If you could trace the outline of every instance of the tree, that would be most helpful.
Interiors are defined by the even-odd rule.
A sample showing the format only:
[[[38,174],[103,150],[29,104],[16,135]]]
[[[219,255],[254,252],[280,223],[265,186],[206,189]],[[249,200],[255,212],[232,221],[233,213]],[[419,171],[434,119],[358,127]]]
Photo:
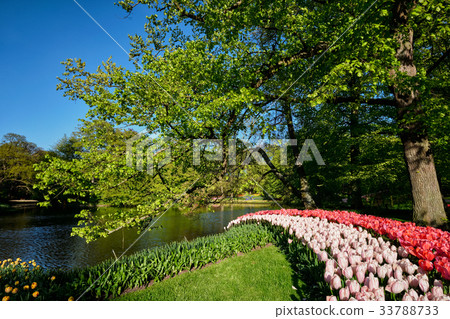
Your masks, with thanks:
[[[151,11],[164,12],[164,17],[151,15],[146,26],[147,37],[133,36],[130,56],[135,58],[136,71],[125,70],[109,60],[94,72],[87,71],[84,61],[70,59],[64,62],[66,70],[58,88],[69,98],[84,100],[90,107],[89,116],[110,120],[117,124],[123,123],[145,127],[152,133],[176,140],[171,146],[174,152],[182,158],[189,148],[189,139],[219,139],[225,145],[221,163],[209,163],[196,169],[206,180],[195,188],[210,186],[226,177],[230,167],[227,155],[228,138],[245,136],[248,140],[263,137],[298,138],[295,114],[303,108],[327,104],[338,105],[343,103],[349,107],[392,106],[400,110],[407,110],[401,106],[404,92],[422,91],[420,105],[425,106],[435,103],[437,98],[432,96],[435,80],[423,75],[429,70],[434,77],[439,73],[446,55],[444,42],[448,34],[448,26],[443,23],[447,10],[440,1],[433,1],[432,10],[426,4],[416,4],[399,13],[393,9],[403,2],[387,0],[375,4],[370,1],[256,1],[252,2],[224,0],[214,2],[127,0],[118,3],[130,13],[136,5],[147,5]],[[443,211],[438,199],[440,193],[429,152],[425,151],[420,156],[420,171],[429,172],[426,183],[411,183],[416,221],[437,225],[442,223]],[[303,201],[306,208],[316,207],[310,191],[311,187],[303,164],[295,166],[296,183],[284,176],[263,151],[257,151],[269,166],[269,171]],[[420,76],[405,75],[403,62],[404,32],[411,29],[431,32],[430,41],[422,36],[417,43],[419,53],[417,63],[421,68]],[[426,126],[412,123],[428,122],[423,112],[417,112],[413,102],[414,107],[395,119],[407,154],[409,140],[424,136],[422,128]],[[180,28],[188,24],[192,35],[182,35]],[[348,83],[357,78],[358,90],[350,90]],[[372,10],[359,22],[360,16],[373,6]],[[358,159],[357,144],[353,148],[354,159]],[[353,128],[357,126],[357,112],[353,117]],[[414,158],[406,156],[408,168]],[[290,150],[295,157],[299,150],[294,147]],[[245,153],[246,147],[238,147],[238,152]],[[410,180],[414,180],[413,171],[409,169]],[[405,14],[412,17],[402,23]],[[185,165],[191,160],[187,157],[183,160]],[[420,17],[422,12],[426,18],[423,22]]]
[[[177,166],[174,162],[161,167],[156,166],[154,174],[148,174],[146,170],[141,171],[127,165],[127,148],[126,141],[136,136],[139,140],[144,141],[148,137],[144,135],[140,136],[132,130],[123,130],[115,127],[107,122],[99,120],[93,121],[83,121],[83,126],[74,134],[79,137],[77,149],[72,159],[49,155],[35,167],[37,174],[35,188],[44,194],[45,201],[41,202],[41,206],[58,205],[66,205],[72,202],[93,208],[82,210],[77,216],[80,220],[77,227],[73,229],[73,234],[78,235],[89,241],[104,237],[124,227],[145,227],[152,219],[154,215],[164,210],[173,197],[188,187],[194,171]],[[96,210],[96,204],[104,204],[117,207],[135,207],[135,209],[123,211],[109,211],[105,214]]]
[[[52,149],[52,152],[54,152],[56,156],[69,161],[75,159],[80,159],[80,155],[76,154],[82,152],[82,147],[80,144],[79,138],[78,138],[74,135],[67,137],[65,134],[64,137],[60,139]]]
[[[12,133],[5,134],[0,144],[0,199],[4,200],[9,199],[34,198],[39,195],[34,192],[32,187],[35,180],[35,175],[33,165],[41,160],[45,153],[33,143],[27,141],[25,136]]]

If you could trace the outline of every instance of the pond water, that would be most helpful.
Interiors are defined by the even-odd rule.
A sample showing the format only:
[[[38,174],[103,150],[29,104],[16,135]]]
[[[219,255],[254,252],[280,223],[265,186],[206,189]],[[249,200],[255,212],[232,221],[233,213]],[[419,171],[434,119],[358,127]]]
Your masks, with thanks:
[[[121,254],[125,250],[139,237],[135,229],[126,229],[117,231],[109,236],[87,244],[83,238],[70,236],[71,230],[77,223],[77,219],[73,216],[78,212],[74,210],[31,208],[24,208],[11,211],[0,211],[0,259],[19,258],[26,261],[34,259],[41,267],[50,268],[71,268],[92,265]],[[163,226],[145,233],[127,253],[128,254],[144,249],[163,245],[173,241],[189,240],[202,236],[223,232],[226,225],[232,220],[244,214],[271,208],[267,206],[257,205],[238,206],[234,205],[215,207],[210,211],[203,210],[197,214],[189,216],[183,215],[178,209],[170,209],[158,220],[154,226]]]

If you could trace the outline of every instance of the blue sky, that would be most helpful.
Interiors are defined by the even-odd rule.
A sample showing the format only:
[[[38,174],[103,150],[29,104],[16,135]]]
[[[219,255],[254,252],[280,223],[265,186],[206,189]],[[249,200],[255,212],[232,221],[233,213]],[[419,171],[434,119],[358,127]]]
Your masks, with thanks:
[[[112,56],[113,61],[126,67],[133,68],[124,51],[81,10],[73,0],[25,0],[3,2],[0,14],[0,137],[9,132],[25,135],[28,140],[45,149],[49,149],[65,134],[70,135],[79,125],[78,119],[84,118],[88,108],[82,101],[72,101],[63,97],[61,91],[56,91],[57,77],[61,75],[65,67],[59,63],[69,58],[80,58],[85,61],[88,70],[93,71],[104,61]],[[130,17],[126,18],[126,12],[114,4],[115,0],[77,0],[79,4],[85,8],[126,50],[130,49],[128,34],[142,34],[146,20],[144,16],[152,14],[145,6],[137,6]]]

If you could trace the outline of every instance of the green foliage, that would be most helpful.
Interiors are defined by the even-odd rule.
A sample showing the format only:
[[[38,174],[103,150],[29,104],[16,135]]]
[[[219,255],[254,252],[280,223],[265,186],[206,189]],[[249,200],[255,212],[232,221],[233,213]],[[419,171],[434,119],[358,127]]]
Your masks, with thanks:
[[[64,137],[59,140],[53,148],[51,152],[53,152],[56,156],[65,160],[70,161],[74,159],[79,159],[81,158],[79,154],[82,150],[82,146],[79,139],[74,135],[67,137],[65,134]]]
[[[0,143],[0,201],[9,199],[38,198],[39,193],[33,192],[33,185],[35,181],[35,173],[32,165],[41,161],[45,153],[33,143],[27,141],[25,136],[11,133],[5,135]]]
[[[86,205],[104,204],[119,207],[137,207],[126,212],[114,210],[110,212],[101,214],[93,208],[81,211],[77,216],[80,220],[72,234],[85,238],[88,242],[107,235],[121,228],[147,225],[153,216],[165,210],[173,201],[173,196],[182,193],[190,184],[189,179],[194,173],[170,162],[163,167],[155,166],[155,172],[151,176],[146,170],[140,171],[127,165],[126,146],[127,140],[137,136],[134,131],[117,129],[107,122],[97,120],[90,122],[86,121],[76,134],[78,140],[74,145],[76,149],[74,158],[69,159],[62,157],[49,156],[35,167],[37,174],[37,182],[35,187],[45,194],[45,201],[41,205],[76,203]],[[143,135],[141,141],[148,136]],[[132,153],[137,153],[135,148]]]
[[[233,167],[228,158],[227,143],[230,138],[242,138],[254,142],[261,138],[285,138],[295,136],[301,145],[304,139],[313,138],[328,165],[321,167],[306,162],[305,169],[311,189],[321,205],[336,204],[348,196],[358,199],[361,195],[389,193],[399,199],[394,204],[409,204],[410,189],[398,135],[406,128],[421,122],[422,133],[428,133],[436,152],[438,172],[443,185],[448,185],[448,102],[448,49],[449,29],[446,20],[449,8],[441,0],[420,1],[415,4],[402,32],[411,31],[414,38],[414,61],[418,75],[410,76],[401,71],[397,53],[399,43],[392,29],[396,2],[392,0],[374,2],[348,0],[344,2],[292,1],[251,2],[226,0],[210,2],[186,1],[125,1],[117,4],[130,13],[136,5],[145,6],[152,12],[164,13],[148,16],[144,36],[130,36],[135,69],[126,70],[109,59],[93,71],[80,59],[62,61],[65,68],[58,87],[67,98],[84,101],[90,108],[87,117],[96,121],[107,121],[113,125],[134,125],[145,127],[155,141],[169,140],[174,164],[165,166],[160,177],[162,185],[127,169],[119,159],[112,164],[110,155],[87,151],[80,163],[90,160],[90,166],[54,161],[61,171],[52,171],[57,175],[68,175],[56,182],[69,189],[53,188],[49,199],[59,193],[89,202],[103,201],[115,205],[144,204],[156,213],[163,203],[184,192],[197,178],[202,177],[181,201],[185,206],[207,205],[211,196],[225,196],[258,188],[252,177],[274,197],[293,204],[299,203],[297,191],[304,183],[292,160],[285,166],[277,165],[278,174],[267,167],[252,167],[242,164],[249,152],[242,144],[237,145],[237,165]],[[224,146],[220,162],[204,161],[198,166],[192,165],[192,144],[194,139],[218,139]],[[394,92],[410,92],[413,87],[420,98],[417,108],[408,112],[399,123]],[[111,187],[114,180],[124,181],[122,175],[130,179],[119,187]],[[145,180],[148,192],[127,189],[141,184],[143,188]],[[103,236],[120,223],[113,222],[110,228],[101,231]],[[82,217],[89,224],[97,222],[86,217],[90,214],[86,211]],[[292,131],[288,131],[289,113],[292,113]],[[99,185],[93,186],[92,178],[100,178]],[[45,187],[52,188],[49,174]],[[188,35],[182,35],[181,28],[189,29]],[[204,147],[202,155],[211,151]]]

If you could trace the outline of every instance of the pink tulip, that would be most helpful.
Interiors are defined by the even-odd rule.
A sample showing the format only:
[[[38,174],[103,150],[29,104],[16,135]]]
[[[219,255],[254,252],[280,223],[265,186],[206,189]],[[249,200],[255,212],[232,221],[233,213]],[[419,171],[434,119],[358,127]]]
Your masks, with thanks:
[[[350,295],[349,289],[346,286],[345,288],[341,288],[339,291],[339,297],[341,301],[347,301],[349,299]]]
[[[365,278],[365,274],[361,271],[357,271],[356,274],[357,281],[361,284],[364,283]]]
[[[432,286],[431,292],[434,297],[435,298],[440,297],[444,295],[443,292],[443,288],[439,286],[434,286],[433,288]]]
[[[393,276],[393,270],[390,264],[384,266],[386,266],[386,277],[388,278],[392,278]]]
[[[383,254],[383,258],[385,259],[386,263],[391,264],[393,264],[395,260],[393,256],[394,255],[388,252],[389,251],[384,251]]]
[[[405,286],[403,282],[401,280],[397,280],[392,284],[391,288],[391,292],[395,294],[397,294],[405,290]]]
[[[341,269],[346,269],[344,268],[348,267],[348,260],[347,258],[343,256],[339,256],[337,260],[338,264]]]
[[[338,275],[334,275],[331,279],[330,285],[332,289],[333,289],[337,290],[341,288],[341,279]]]
[[[350,280],[347,285],[349,289],[349,291],[351,295],[355,295],[356,293],[360,291],[360,284],[355,280]]]
[[[382,279],[384,279],[386,277],[387,271],[386,267],[382,266],[378,266],[377,269],[377,276]]]
[[[334,273],[335,269],[335,261],[331,259],[326,260],[325,271],[331,272]]]
[[[409,254],[407,250],[403,247],[401,245],[398,249],[398,253],[400,257],[405,258],[407,258]]]
[[[405,266],[405,272],[409,274],[409,275],[413,275],[416,269],[415,268],[413,264],[409,264]]]
[[[331,280],[334,274],[334,272],[325,271],[324,275],[324,279],[327,283],[331,283]]]
[[[408,283],[410,287],[414,288],[418,287],[419,283],[419,281],[415,276],[411,275],[410,274],[407,278]]]
[[[380,264],[384,263],[383,262],[383,256],[381,254],[377,253],[375,256],[375,260]]]
[[[370,262],[368,265],[367,270],[371,273],[376,274],[377,270],[377,264],[374,262]]]
[[[353,271],[351,267],[348,267],[344,269],[342,273],[343,273],[344,277],[348,278],[346,279],[351,279],[353,276]]]
[[[327,296],[326,299],[326,301],[337,301],[337,300],[336,296]]]
[[[288,244],[290,244],[294,241],[293,240],[289,238],[288,240]]]
[[[402,301],[413,301],[413,298],[408,294],[404,294],[403,299],[402,297]]]
[[[352,266],[355,266],[357,263],[356,256],[354,255],[352,255],[348,257],[349,264]]]
[[[373,291],[375,299],[379,301],[384,301],[385,299],[384,289],[382,288],[376,288],[378,289],[374,289],[374,291]]]
[[[359,293],[356,293],[355,298],[359,301],[364,301],[368,300],[368,299],[365,293],[361,292],[357,292]]]
[[[375,278],[373,274],[374,273],[369,273],[369,276],[365,278],[364,285],[368,287],[369,291],[372,291],[373,289],[377,289],[379,284],[378,283],[378,278]]]
[[[402,271],[401,267],[397,267],[394,272],[394,278],[398,280],[401,280],[403,278]]]
[[[408,293],[412,298],[415,301],[419,299],[419,297],[417,293],[414,289],[410,289],[408,292]]]
[[[435,279],[433,284],[434,286],[438,286],[443,288],[443,284],[441,280],[439,280]]]
[[[318,260],[324,262],[328,260],[328,255],[326,251],[320,251],[318,255]]]
[[[419,287],[422,291],[426,293],[427,292],[429,288],[429,284],[428,280],[424,279],[425,278],[420,278],[419,281]]]
[[[362,263],[358,265],[356,269],[357,273],[358,271],[363,273],[364,274],[366,273],[367,269],[367,265],[366,263]]]

